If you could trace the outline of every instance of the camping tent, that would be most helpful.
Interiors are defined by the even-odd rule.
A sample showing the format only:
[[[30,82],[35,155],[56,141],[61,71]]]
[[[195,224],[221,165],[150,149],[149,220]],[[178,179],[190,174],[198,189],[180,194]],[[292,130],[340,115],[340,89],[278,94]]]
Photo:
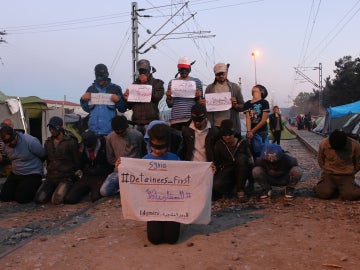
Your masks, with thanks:
[[[327,112],[329,113],[329,117],[332,119],[340,117],[345,115],[354,114],[360,113],[360,100],[356,102],[343,105],[334,107],[331,107],[327,108]]]
[[[339,106],[327,108],[327,112],[326,114],[324,127],[321,132],[326,134],[330,133],[336,129],[344,129],[344,126],[352,127],[351,126],[355,127],[360,120],[357,116],[360,112],[360,99],[359,101]]]

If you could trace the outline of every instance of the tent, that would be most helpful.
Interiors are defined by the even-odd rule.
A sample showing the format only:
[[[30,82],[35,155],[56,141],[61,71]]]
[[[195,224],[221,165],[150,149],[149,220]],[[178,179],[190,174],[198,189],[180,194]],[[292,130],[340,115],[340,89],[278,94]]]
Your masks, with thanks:
[[[69,130],[77,137],[80,142],[81,138],[81,132],[87,128],[87,121],[79,115],[74,113],[66,113],[63,108],[48,108],[47,104],[40,98],[35,96],[21,97],[23,98],[15,97],[9,97],[0,91],[0,113],[1,117],[0,122],[5,119],[8,118],[12,120],[14,124],[14,128],[28,133],[37,138],[43,143],[45,142],[46,138],[51,135],[47,127],[47,124],[52,116],[58,116],[64,119],[64,127]],[[10,111],[13,109],[10,105],[20,108],[15,112]]]
[[[320,133],[328,134],[337,129],[341,129],[349,134],[353,133],[353,129],[360,120],[360,117],[357,116],[360,115],[360,99],[359,101],[339,106],[327,108],[327,112],[325,118],[325,122],[324,127]]]
[[[329,114],[330,119],[334,119],[345,115],[354,114],[360,113],[360,100],[356,102],[343,105],[334,107],[330,107],[326,109]]]

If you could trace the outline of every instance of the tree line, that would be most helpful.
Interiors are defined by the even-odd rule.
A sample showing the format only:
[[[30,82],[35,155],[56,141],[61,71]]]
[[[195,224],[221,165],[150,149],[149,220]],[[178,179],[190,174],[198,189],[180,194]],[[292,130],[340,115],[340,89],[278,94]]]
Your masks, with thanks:
[[[360,100],[360,58],[358,57],[354,59],[350,56],[344,56],[335,62],[334,78],[332,80],[329,75],[325,80],[325,85],[322,90],[318,89],[313,89],[312,93],[306,92],[300,92],[293,101],[293,105],[290,112],[290,115],[295,115],[309,112],[313,115],[325,115],[326,108],[338,106],[354,102]]]

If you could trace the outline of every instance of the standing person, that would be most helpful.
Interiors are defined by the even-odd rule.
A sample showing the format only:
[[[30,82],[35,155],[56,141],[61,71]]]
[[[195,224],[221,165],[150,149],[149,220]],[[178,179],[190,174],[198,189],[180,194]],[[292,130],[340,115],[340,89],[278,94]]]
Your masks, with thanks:
[[[144,156],[143,159],[164,160],[181,160],[176,154],[168,152],[168,147],[170,134],[169,127],[165,125],[159,124],[155,124],[149,131],[149,137],[151,149],[151,153]],[[156,245],[163,243],[174,244],[178,241],[180,233],[180,223],[172,221],[147,221],[147,235],[148,239],[151,243]]]
[[[212,127],[210,123],[207,119],[206,107],[199,103],[192,106],[191,111],[191,117],[192,121],[188,127],[183,127],[182,134],[183,140],[179,150],[179,155],[182,160],[191,161],[205,161],[210,162],[214,161],[214,145],[217,138],[218,130],[216,127]]]
[[[128,122],[126,117],[122,115],[123,116],[115,116],[111,121],[111,125],[113,130],[106,138],[106,151],[107,161],[113,166],[114,172],[108,175],[100,189],[101,196],[114,196],[119,189],[118,173],[117,169],[119,164],[115,162],[117,162],[120,157],[141,158],[145,152],[145,144],[142,133],[136,129],[129,128]]]
[[[65,130],[63,126],[63,120],[59,117],[55,116],[50,119],[48,125],[51,135],[51,136],[46,139],[44,146],[46,154],[46,169],[47,171],[46,178],[41,185],[36,195],[35,200],[38,203],[46,203],[51,199],[52,204],[59,204],[63,203],[64,198],[74,182],[76,181],[77,177],[75,173],[80,167],[78,145],[77,139],[70,133]]]
[[[224,111],[208,112],[208,118],[210,122],[213,126],[220,127],[222,121],[226,119],[231,119],[235,125],[235,132],[241,134],[241,127],[239,113],[243,110],[244,106],[244,102],[241,90],[238,84],[229,81],[227,77],[229,64],[227,65],[223,63],[217,63],[213,68],[215,75],[215,79],[213,83],[207,86],[204,94],[217,93],[231,92],[231,99],[232,107],[228,110]]]
[[[69,192],[65,197],[64,202],[67,203],[74,204],[78,202],[86,195],[90,192],[90,200],[93,202],[101,198],[100,188],[106,178],[113,170],[113,166],[107,162],[106,153],[106,142],[104,137],[97,137],[95,133],[89,130],[82,133],[82,142],[79,150],[81,163],[82,176],[72,187]]]
[[[232,119],[224,119],[221,124],[219,135],[220,139],[216,141],[214,149],[214,162],[217,169],[213,182],[213,201],[223,196],[229,196],[231,197],[235,195],[241,201],[245,200],[245,189],[246,181],[249,180],[249,185],[252,184],[252,177],[251,172],[254,162],[249,144],[246,138],[243,138],[240,134],[236,132]]]
[[[149,60],[143,59],[137,62],[138,77],[133,84],[142,84],[151,85],[152,87],[151,101],[148,103],[143,102],[127,102],[127,109],[132,109],[132,120],[136,128],[144,135],[148,124],[154,120],[159,120],[159,110],[158,105],[164,94],[164,83],[162,80],[153,78],[153,73],[157,70],[151,66]],[[128,101],[129,89],[126,89],[124,96],[124,100]]]
[[[304,121],[308,131],[311,131],[312,127],[312,119],[311,112],[308,112],[304,117]]]
[[[27,203],[32,201],[41,183],[43,174],[43,164],[42,160],[45,155],[45,151],[38,139],[28,134],[17,133],[13,128],[7,125],[2,125],[0,132],[0,137],[4,144],[4,152],[7,158],[11,161],[12,167],[11,173],[7,178],[1,190],[0,197],[1,201],[15,201],[21,203]]]
[[[321,169],[322,170],[320,180],[314,188],[316,196],[322,199],[329,199],[338,196],[343,200],[356,200],[360,199],[360,190],[359,181],[356,184],[355,175],[360,169],[360,144],[346,135],[343,131],[335,130],[329,135],[330,136],[319,143],[318,162]]]
[[[126,111],[126,103],[123,96],[122,92],[121,87],[111,82],[111,78],[108,78],[109,74],[106,65],[102,64],[95,65],[95,79],[93,84],[89,86],[85,93],[81,96],[80,101],[81,106],[83,110],[89,113],[88,128],[92,131],[99,136],[103,136],[108,134],[112,131],[111,128],[111,120],[117,113],[117,111],[122,112],[122,113]],[[114,104],[113,105],[107,104],[93,104],[91,101],[91,94],[111,94],[111,100]]]
[[[283,129],[282,119],[279,108],[278,106],[274,106],[273,109],[273,113],[269,115],[269,126],[273,136],[273,140],[272,143],[276,143],[275,142],[280,145],[281,133]]]
[[[259,157],[261,153],[263,147],[268,144],[269,139],[268,138],[267,118],[270,110],[268,101],[265,99],[268,93],[267,89],[262,85],[257,84],[252,89],[252,99],[247,101],[244,105],[244,112],[246,116],[246,126],[247,130],[246,137],[250,141],[251,145],[252,151],[254,158]]]
[[[181,131],[183,126],[189,126],[191,119],[191,110],[192,106],[199,102],[203,96],[203,91],[202,82],[198,78],[190,77],[189,75],[191,71],[191,65],[189,61],[186,57],[180,57],[177,67],[178,67],[178,74],[180,74],[180,77],[174,80],[179,80],[194,81],[196,85],[196,90],[194,98],[172,97],[171,85],[173,80],[169,82],[167,91],[166,92],[166,102],[168,107],[172,109],[171,112],[170,121],[171,127]]]
[[[295,188],[302,176],[302,171],[300,168],[296,159],[288,154],[285,153],[279,144],[268,144],[263,149],[260,157],[255,160],[254,168],[252,170],[252,174],[254,179],[260,186],[262,190],[261,191],[260,199],[265,199],[270,197],[272,192],[272,186],[285,186],[285,200],[291,200],[294,198]]]

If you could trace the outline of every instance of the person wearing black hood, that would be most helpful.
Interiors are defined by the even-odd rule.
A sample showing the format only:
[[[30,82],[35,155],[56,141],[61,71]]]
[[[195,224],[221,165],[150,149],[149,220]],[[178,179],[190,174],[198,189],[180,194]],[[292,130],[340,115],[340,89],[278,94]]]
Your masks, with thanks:
[[[82,142],[79,147],[82,174],[80,179],[72,186],[69,192],[64,199],[64,203],[74,204],[78,202],[86,195],[90,192],[90,198],[92,202],[96,201],[102,197],[100,193],[100,188],[109,173],[110,174],[113,170],[113,166],[107,161],[106,154],[106,142],[104,137],[98,138],[94,132],[88,130],[82,133]]]
[[[160,101],[164,95],[164,82],[159,79],[154,79],[153,74],[157,70],[151,66],[149,61],[145,59],[141,59],[136,64],[138,72],[138,77],[133,84],[144,84],[152,86],[152,90],[151,99],[149,103],[141,102],[127,102],[127,109],[132,109],[133,113],[132,116],[132,120],[135,127],[137,129],[144,135],[147,127],[150,122],[154,120],[159,120],[159,112],[158,105]],[[126,89],[124,96],[124,100],[128,101],[129,93],[129,89]]]
[[[251,172],[254,162],[248,140],[236,132],[235,125],[231,119],[224,119],[220,125],[219,138],[216,142],[214,148],[214,161],[216,168],[216,174],[214,175],[213,186],[213,200],[226,196],[231,197],[236,196],[241,201],[245,200],[245,192],[246,182],[249,181],[248,186],[253,185]]]
[[[111,119],[117,115],[117,111],[122,113],[126,111],[126,103],[123,96],[121,87],[111,82],[111,81],[107,67],[103,64],[99,64],[95,66],[95,81],[86,91],[80,98],[80,104],[83,110],[89,113],[88,128],[92,131],[99,136],[105,136],[109,134],[112,130],[111,125]],[[110,100],[109,104],[95,104],[92,100],[92,94],[108,94]]]

